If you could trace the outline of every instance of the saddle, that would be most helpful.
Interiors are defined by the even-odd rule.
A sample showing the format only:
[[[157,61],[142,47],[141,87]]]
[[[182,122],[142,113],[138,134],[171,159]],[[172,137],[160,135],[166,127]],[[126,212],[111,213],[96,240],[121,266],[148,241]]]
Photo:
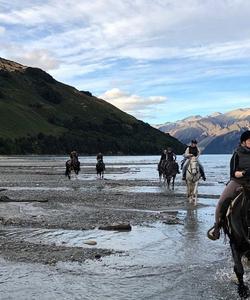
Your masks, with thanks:
[[[227,210],[224,222],[225,222],[224,226],[225,230],[226,233],[231,234],[232,234],[233,229],[239,236],[243,233],[245,239],[250,245],[250,187],[243,186],[240,190],[239,188],[239,193],[230,203],[227,209]],[[240,230],[236,225],[235,227],[232,220],[234,219],[241,220],[242,225],[241,232],[239,232]]]

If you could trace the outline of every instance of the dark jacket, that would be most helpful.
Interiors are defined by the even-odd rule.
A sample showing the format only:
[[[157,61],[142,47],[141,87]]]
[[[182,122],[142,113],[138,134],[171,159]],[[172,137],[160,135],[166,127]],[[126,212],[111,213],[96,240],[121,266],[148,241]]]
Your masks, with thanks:
[[[190,146],[189,147],[189,153],[192,154],[196,157],[198,156],[199,152],[197,146],[194,147]]]
[[[235,181],[236,181],[241,184],[248,183],[250,183],[250,149],[246,147],[241,146],[240,145],[234,153],[230,161],[230,178]],[[245,175],[241,178],[236,178],[235,176],[235,172],[238,171],[245,171]]]
[[[176,154],[173,152],[168,152],[167,155],[167,159],[168,161],[172,161],[176,160]]]

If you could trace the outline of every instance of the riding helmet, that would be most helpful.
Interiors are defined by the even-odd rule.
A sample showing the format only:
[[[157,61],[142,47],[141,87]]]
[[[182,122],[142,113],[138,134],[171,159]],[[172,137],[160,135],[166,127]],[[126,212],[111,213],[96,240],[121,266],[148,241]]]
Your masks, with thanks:
[[[240,138],[240,141],[241,143],[249,139],[250,139],[250,130],[246,130],[248,131],[243,132]]]
[[[191,141],[191,143],[196,144],[197,144],[197,139],[196,141],[195,139]]]

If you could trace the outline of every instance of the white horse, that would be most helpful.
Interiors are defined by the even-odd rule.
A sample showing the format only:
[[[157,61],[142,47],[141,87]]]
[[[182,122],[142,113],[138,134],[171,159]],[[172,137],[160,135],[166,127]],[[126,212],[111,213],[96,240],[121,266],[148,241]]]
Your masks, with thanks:
[[[198,183],[201,176],[200,172],[199,163],[198,159],[195,157],[191,157],[189,160],[189,164],[187,170],[186,175],[187,195],[190,203],[194,203],[194,205],[197,205],[198,184]]]

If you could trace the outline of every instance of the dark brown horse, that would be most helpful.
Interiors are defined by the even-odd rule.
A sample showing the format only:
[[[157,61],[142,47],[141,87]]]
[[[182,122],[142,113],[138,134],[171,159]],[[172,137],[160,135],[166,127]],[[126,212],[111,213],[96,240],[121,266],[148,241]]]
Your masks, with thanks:
[[[80,163],[78,159],[78,155],[76,151],[72,151],[70,154],[70,159],[66,161],[66,165],[65,176],[67,176],[70,180],[71,178],[71,172],[74,171],[74,172],[77,176],[80,170]]]
[[[99,159],[96,165],[96,167],[97,177],[98,175],[100,179],[103,179],[104,178],[105,164],[102,159]]]
[[[172,181],[172,190],[174,190],[174,187],[176,175],[178,172],[178,168],[179,170],[178,164],[176,161],[162,160],[160,164],[159,162],[158,168],[159,176],[161,182],[161,177],[163,176],[165,185],[167,182],[167,188],[170,189],[171,179]]]
[[[223,227],[225,234],[229,237],[232,254],[234,262],[234,271],[238,279],[238,292],[241,298],[248,298],[249,294],[249,289],[245,284],[243,280],[244,270],[241,259],[245,255],[249,261],[250,255],[250,186],[244,186],[237,197],[231,203],[226,216],[223,222]]]

